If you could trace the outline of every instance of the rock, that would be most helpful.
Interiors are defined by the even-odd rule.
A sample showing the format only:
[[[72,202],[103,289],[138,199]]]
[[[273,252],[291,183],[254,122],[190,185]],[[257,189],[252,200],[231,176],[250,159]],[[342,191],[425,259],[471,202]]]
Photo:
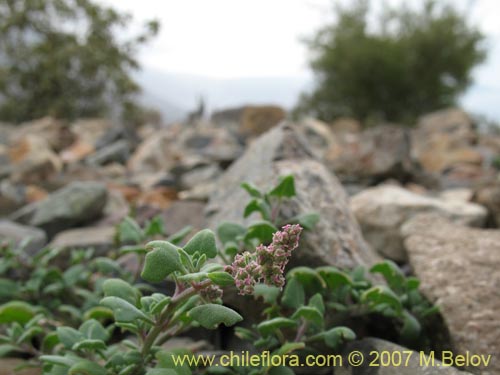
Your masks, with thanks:
[[[66,230],[57,234],[54,239],[50,242],[49,246],[53,248],[72,249],[81,249],[94,248],[97,256],[104,256],[113,248],[114,242],[115,229],[114,226],[104,226],[102,227],[86,227]]]
[[[330,126],[332,131],[337,135],[349,133],[360,133],[362,129],[361,123],[357,120],[353,118],[346,117],[342,117],[335,120]]]
[[[266,106],[246,106],[238,108],[233,108],[215,112],[212,116],[211,121],[217,125],[231,128],[244,138],[259,136],[273,127],[285,119],[286,113],[282,108],[277,106],[268,105]]]
[[[166,209],[161,213],[166,226],[166,230],[169,235],[177,232],[187,226],[192,226],[194,231],[198,231],[203,229],[206,227],[205,218],[203,214],[205,209],[206,204],[198,201],[179,200],[174,202]]]
[[[343,353],[342,364],[335,367],[335,375],[437,375],[462,375],[471,374],[459,370],[435,359],[433,363],[431,356],[421,356],[421,352],[417,352],[387,341],[375,338],[366,338],[361,340],[357,340],[349,343]],[[348,355],[354,352],[360,352],[364,359],[363,364],[359,366],[349,366]],[[393,362],[399,361],[401,357],[401,365],[394,367]],[[377,367],[370,366],[371,362],[379,364]],[[379,354],[379,359],[375,361],[375,352]],[[387,366],[380,363],[387,364],[388,358],[390,362]]]
[[[329,169],[336,173],[343,182],[356,182],[370,185],[392,177],[400,181],[408,179],[412,169],[408,151],[409,147],[409,139],[406,129],[400,126],[382,125],[370,128],[358,134],[348,134],[337,138],[338,142],[332,145],[325,155],[325,162]]]
[[[142,142],[137,148],[128,161],[127,168],[133,173],[139,174],[152,173],[160,171],[166,171],[174,167],[178,160],[180,159],[181,154],[174,146],[176,134],[168,130],[164,130],[154,134]]]
[[[324,157],[325,154],[332,146],[337,144],[336,138],[329,125],[318,120],[309,118],[300,122],[297,126],[298,131],[301,132],[311,146],[312,151],[316,154],[316,157],[320,159]]]
[[[28,361],[16,358],[0,358],[0,375],[42,375],[42,367],[31,367],[31,363]]]
[[[181,186],[185,189],[190,189],[194,188],[203,184],[212,183],[221,175],[222,171],[220,167],[216,164],[202,164],[196,166],[192,169],[182,174],[181,179]]]
[[[362,230],[364,237],[371,246],[382,255],[395,261],[402,262],[406,260],[406,255],[400,230],[402,225],[409,219],[420,213],[427,212],[438,213],[459,223],[472,226],[482,226],[485,222],[487,213],[485,209],[478,205],[457,200],[443,200],[414,193],[401,187],[390,185],[382,185],[366,189],[351,198],[350,206]]]
[[[26,203],[25,187],[22,185],[12,184],[9,180],[5,180],[0,182],[0,216],[4,216],[9,214],[13,212],[18,209]]]
[[[241,158],[236,161],[218,181],[217,188],[211,198],[207,210],[209,227],[213,229],[224,220],[243,222],[242,216],[244,208],[249,199],[247,193],[239,186],[244,181],[250,182],[261,188],[269,188],[277,183],[279,176],[291,174],[295,176],[297,197],[283,208],[283,216],[290,218],[299,214],[315,211],[319,213],[321,218],[314,230],[307,232],[303,237],[300,248],[295,252],[291,262],[295,265],[307,265],[312,267],[322,265],[335,265],[342,268],[350,268],[360,265],[370,266],[379,259],[363,240],[358,226],[348,207],[346,195],[336,178],[320,163],[312,158],[312,152],[292,125],[283,124],[266,133],[252,143]],[[256,218],[251,216],[246,222]]]
[[[443,191],[439,194],[439,197],[444,200],[450,201],[454,201],[469,202],[472,200],[474,194],[472,190],[467,188],[456,188],[454,189],[450,189]]]
[[[174,189],[162,186],[158,186],[148,191],[141,192],[137,197],[134,202],[138,206],[149,206],[164,209],[170,206],[173,201],[177,200],[177,193]]]
[[[468,352],[474,354],[492,354],[492,364],[487,368],[481,367],[482,375],[500,374],[500,362],[497,357],[500,352],[500,278],[500,232],[495,230],[468,228],[432,214],[418,215],[405,224],[402,229],[411,266],[415,274],[421,281],[421,290],[428,299],[439,307],[445,323],[450,333],[452,347],[459,355]]]
[[[67,164],[74,163],[84,159],[86,157],[94,152],[94,147],[90,144],[79,140],[64,150],[60,153],[60,157],[63,162]]]
[[[105,206],[107,197],[106,187],[102,184],[97,182],[73,182],[67,186],[51,194],[44,200],[29,205],[22,208],[11,215],[12,220],[27,224],[44,229],[50,237],[63,230],[74,226],[83,224],[100,217]]]
[[[198,161],[219,163],[222,167],[226,167],[241,155],[243,151],[243,146],[229,130],[225,128],[218,128],[207,126],[199,126],[195,128],[186,128],[178,137],[176,143],[182,156],[179,164],[193,164]]]
[[[57,154],[51,149],[47,140],[42,137],[32,134],[30,134],[11,145],[8,152],[13,168],[10,178],[14,183],[23,183],[27,184],[44,182],[50,179],[62,170],[62,163]]]
[[[12,244],[16,247],[23,243],[25,249],[28,254],[33,255],[35,254],[47,244],[47,236],[43,230],[23,225],[7,220],[0,220],[0,239],[5,240]]]
[[[119,140],[101,148],[94,153],[90,155],[86,158],[87,163],[94,166],[100,166],[114,162],[116,163],[125,164],[129,157],[130,151],[130,147],[128,142],[124,140]]]
[[[419,119],[417,127],[413,132],[412,137],[411,154],[413,159],[422,167],[425,172],[433,174],[440,174],[462,165],[482,166],[483,158],[480,152],[474,147],[477,137],[473,124],[469,116],[463,111],[459,109],[451,108],[426,115]]]
[[[472,201],[477,203],[487,208],[489,215],[489,221],[491,225],[496,227],[500,227],[500,184],[496,183],[485,184],[476,188],[471,199]]]
[[[65,122],[49,117],[45,117],[40,119],[35,120],[17,125],[16,129],[11,138],[11,142],[18,142],[28,136],[39,138],[44,140],[52,151],[58,152],[72,144],[75,139],[75,135],[70,128]]]
[[[113,128],[113,124],[110,120],[98,118],[93,119],[82,119],[78,120],[71,125],[71,129],[77,136],[78,141],[84,143],[93,147],[94,148],[100,139],[101,139]]]

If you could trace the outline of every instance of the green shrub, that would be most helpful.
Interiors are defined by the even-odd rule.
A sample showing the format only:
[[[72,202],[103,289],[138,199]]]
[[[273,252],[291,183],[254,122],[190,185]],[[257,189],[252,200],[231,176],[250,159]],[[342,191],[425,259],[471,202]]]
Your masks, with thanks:
[[[317,82],[311,93],[302,95],[295,114],[307,113],[327,121],[343,116],[352,116],[367,122],[381,121],[411,122],[419,115],[454,104],[457,98],[471,83],[471,69],[485,59],[485,52],[481,45],[483,37],[479,31],[467,23],[465,17],[450,5],[440,5],[434,0],[426,0],[421,9],[411,9],[404,4],[398,8],[386,7],[371,26],[368,22],[369,5],[367,0],[359,0],[350,8],[337,7],[337,22],[322,29],[307,43],[312,53],[311,66]]]

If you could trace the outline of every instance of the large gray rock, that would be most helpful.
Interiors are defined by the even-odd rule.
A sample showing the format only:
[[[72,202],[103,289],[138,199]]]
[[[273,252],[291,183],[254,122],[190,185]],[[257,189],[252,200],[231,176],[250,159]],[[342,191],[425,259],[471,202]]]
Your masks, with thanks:
[[[47,236],[43,230],[23,225],[7,220],[0,220],[0,240],[5,240],[14,245],[17,246],[23,243],[25,251],[29,254],[34,254],[45,246],[47,242]]]
[[[500,231],[469,228],[451,222],[439,216],[427,214],[416,217],[405,224],[402,229],[410,262],[415,274],[421,281],[421,289],[428,299],[439,306],[445,323],[449,330],[453,348],[460,354],[492,354],[492,363],[486,368],[481,368],[484,375],[500,374]]]
[[[403,126],[382,125],[367,129],[360,133],[354,133],[338,134],[335,142],[325,154],[325,163],[344,182],[370,184],[376,183],[389,178],[395,178],[399,180],[406,179],[412,172],[412,165],[409,155],[409,137],[408,132]]]
[[[114,162],[118,163],[123,164],[128,160],[130,152],[130,147],[129,143],[125,140],[118,140],[114,142],[105,146],[94,153],[88,156],[86,160],[88,164],[96,166],[104,165],[110,163]]]
[[[373,338],[366,338],[364,339],[350,343],[345,350],[342,362],[342,366],[335,367],[334,375],[464,375],[469,374],[452,367],[446,358],[444,363],[435,358],[438,356],[434,352],[434,362],[432,357],[424,355],[419,352],[409,350],[396,344],[384,340]],[[363,363],[359,366],[349,366],[348,355],[354,352],[360,352],[364,359]],[[394,362],[398,363],[401,358],[401,365],[393,366]],[[377,361],[375,352],[380,357]],[[387,365],[388,358],[391,362]],[[372,366],[377,363],[380,366]]]
[[[65,229],[88,222],[101,216],[107,200],[107,191],[105,185],[97,182],[73,182],[67,186],[53,193],[43,200],[29,205],[22,208],[11,215],[12,220],[27,224],[44,229],[50,237],[59,232]]]
[[[93,248],[96,252],[97,255],[106,255],[109,250],[113,248],[114,242],[115,230],[115,226],[103,226],[101,227],[86,227],[66,230],[58,233],[49,245],[51,248],[74,249],[82,249]]]
[[[338,181],[322,164],[313,159],[311,152],[293,126],[283,124],[266,133],[252,143],[241,158],[236,161],[218,181],[218,185],[208,204],[207,211],[210,227],[214,228],[224,220],[243,222],[242,216],[245,206],[249,199],[246,193],[239,185],[244,181],[250,182],[261,188],[267,189],[277,183],[279,176],[290,174],[295,175],[297,197],[284,205],[283,216],[290,218],[298,214],[315,211],[319,213],[321,218],[314,230],[305,233],[299,249],[292,256],[292,264],[296,265],[300,264],[309,266],[332,265],[349,268],[361,265],[370,266],[379,259],[362,238],[358,225],[349,209],[346,195]],[[246,220],[251,221],[255,216]]]
[[[435,212],[451,219],[456,222],[471,226],[480,226],[485,223],[487,215],[486,209],[479,205],[462,201],[457,199],[440,199],[415,193],[395,185],[381,185],[360,192],[351,198],[350,206],[361,227],[364,237],[371,246],[382,255],[396,261],[406,261],[406,255],[400,230],[401,226],[409,219],[420,213],[427,212]]]

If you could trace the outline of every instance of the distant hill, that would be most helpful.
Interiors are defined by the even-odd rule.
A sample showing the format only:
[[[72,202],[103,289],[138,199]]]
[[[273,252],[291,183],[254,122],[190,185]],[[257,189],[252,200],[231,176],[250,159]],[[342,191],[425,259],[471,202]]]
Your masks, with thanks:
[[[208,111],[247,104],[276,104],[288,109],[294,106],[301,92],[308,88],[312,81],[309,76],[295,77],[260,77],[252,78],[220,79],[191,75],[166,73],[152,70],[146,70],[138,73],[137,78],[144,90],[144,102],[159,109],[162,113],[166,122],[183,119],[187,113],[196,107],[200,96],[204,98]]]

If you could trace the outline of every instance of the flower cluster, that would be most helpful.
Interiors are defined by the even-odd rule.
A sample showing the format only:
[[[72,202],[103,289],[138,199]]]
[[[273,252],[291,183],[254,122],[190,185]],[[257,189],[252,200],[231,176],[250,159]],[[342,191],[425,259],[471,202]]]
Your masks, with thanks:
[[[255,283],[263,281],[266,284],[282,288],[285,282],[283,274],[286,266],[293,250],[298,247],[299,240],[302,229],[299,224],[283,226],[282,231],[274,233],[272,243],[267,246],[261,245],[257,247],[255,253],[246,252],[236,255],[232,265],[226,267],[226,271],[232,274],[235,280],[235,284],[240,294],[253,294]]]

